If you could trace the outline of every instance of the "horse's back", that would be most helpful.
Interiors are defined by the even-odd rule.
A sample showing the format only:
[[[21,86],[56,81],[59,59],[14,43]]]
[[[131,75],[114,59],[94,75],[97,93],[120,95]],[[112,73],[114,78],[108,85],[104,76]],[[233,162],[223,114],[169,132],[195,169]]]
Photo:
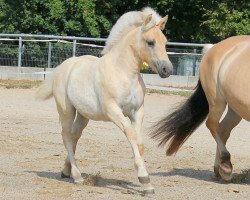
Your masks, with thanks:
[[[72,57],[66,60],[57,67],[54,72],[54,77],[55,81],[60,81],[67,82],[68,79],[70,74],[72,71],[73,70],[81,66],[81,64],[89,61],[91,62],[97,60],[95,59],[99,59],[97,57],[86,55],[87,56],[73,57]]]

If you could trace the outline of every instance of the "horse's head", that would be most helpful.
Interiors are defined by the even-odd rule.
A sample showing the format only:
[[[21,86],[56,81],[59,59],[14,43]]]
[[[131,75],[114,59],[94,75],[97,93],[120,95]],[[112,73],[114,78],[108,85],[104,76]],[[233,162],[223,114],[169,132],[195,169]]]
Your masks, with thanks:
[[[172,64],[169,59],[165,47],[167,40],[162,31],[165,27],[166,21],[167,23],[168,16],[163,17],[157,25],[153,19],[151,14],[144,19],[144,22],[142,26],[140,45],[140,56],[142,60],[143,61],[147,62],[153,70],[159,74],[161,78],[165,78],[170,76],[171,73],[172,75],[173,68]]]

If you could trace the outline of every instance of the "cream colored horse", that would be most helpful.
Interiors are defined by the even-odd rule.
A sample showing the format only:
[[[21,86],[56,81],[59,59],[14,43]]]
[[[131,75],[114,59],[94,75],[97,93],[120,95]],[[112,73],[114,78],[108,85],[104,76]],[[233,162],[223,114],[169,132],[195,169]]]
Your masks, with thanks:
[[[62,127],[62,133],[63,141],[68,153],[62,173],[62,177],[73,177],[75,183],[82,183],[83,179],[76,163],[74,156],[78,139],[80,138],[82,131],[88,123],[89,119],[93,120],[112,121],[124,132],[131,145],[133,152],[135,161],[135,165],[140,183],[143,185],[144,192],[153,194],[154,190],[150,182],[149,176],[145,166],[143,157],[144,149],[141,133],[141,129],[144,113],[143,102],[144,104],[144,93],[145,87],[142,79],[140,75],[140,68],[143,62],[147,62],[162,77],[168,77],[172,71],[172,65],[168,58],[165,46],[167,40],[162,32],[167,21],[167,17],[161,18],[156,12],[149,8],[145,8],[142,12],[137,11],[124,14],[116,23],[111,32],[103,52],[104,56],[100,58],[89,56],[74,57],[65,61],[55,69],[52,78],[47,80],[40,88],[37,93],[37,97],[43,100],[47,99],[53,96],[55,99]]]
[[[152,134],[153,137],[160,140],[160,145],[165,144],[170,140],[170,143],[167,150],[167,154],[171,155],[176,152],[197,127],[207,118],[206,124],[217,144],[217,150],[214,167],[215,175],[225,180],[231,180],[232,176],[232,165],[230,159],[230,154],[226,148],[226,142],[233,128],[238,125],[242,118],[246,120],[250,121],[250,36],[236,36],[227,39],[215,45],[205,53],[201,61],[200,68],[200,80],[194,93],[188,100],[175,111],[157,124],[155,130]],[[228,104],[228,110],[226,115],[220,123],[220,119],[226,107]]]

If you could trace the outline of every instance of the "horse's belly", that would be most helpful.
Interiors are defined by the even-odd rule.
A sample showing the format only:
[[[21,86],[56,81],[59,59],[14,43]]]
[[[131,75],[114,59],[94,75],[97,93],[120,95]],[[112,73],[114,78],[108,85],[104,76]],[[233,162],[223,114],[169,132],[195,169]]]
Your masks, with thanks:
[[[73,105],[80,114],[85,117],[92,120],[99,121],[106,121],[109,119],[103,114],[101,106],[98,103],[98,101],[96,101],[96,98],[92,98],[82,95],[84,96],[79,97],[79,99],[77,98],[76,97],[73,101],[71,98],[71,101]]]
[[[98,98],[93,88],[90,87],[91,84],[89,82],[88,86],[83,86],[79,87],[79,85],[70,86],[72,87],[68,90],[68,95],[70,100],[72,104],[81,115],[89,119],[97,121],[107,121],[108,119],[106,116],[103,112],[102,106],[98,99]]]

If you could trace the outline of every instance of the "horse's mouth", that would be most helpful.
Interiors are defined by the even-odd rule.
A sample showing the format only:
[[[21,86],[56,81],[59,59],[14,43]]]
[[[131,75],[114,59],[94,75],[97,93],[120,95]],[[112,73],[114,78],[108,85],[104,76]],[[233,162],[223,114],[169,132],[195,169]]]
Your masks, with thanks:
[[[159,76],[162,78],[167,78],[171,75],[169,74],[159,73],[158,71]]]
[[[172,73],[173,71],[173,67],[171,63],[166,65],[165,64],[159,65],[157,65],[157,69],[158,73],[161,78],[165,78],[169,77]]]

